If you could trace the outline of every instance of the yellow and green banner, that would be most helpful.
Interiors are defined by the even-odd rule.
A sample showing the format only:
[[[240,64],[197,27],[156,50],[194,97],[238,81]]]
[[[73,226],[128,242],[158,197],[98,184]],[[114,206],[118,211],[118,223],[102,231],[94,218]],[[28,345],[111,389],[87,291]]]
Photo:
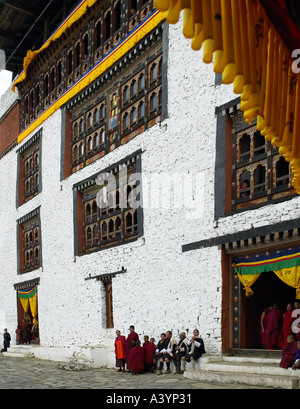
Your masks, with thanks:
[[[26,314],[27,313],[28,315],[29,311],[30,311],[33,318],[33,324],[36,325],[38,324],[38,319],[37,321],[38,315],[37,293],[37,285],[34,285],[34,286],[28,289],[21,290],[17,290],[17,295]]]
[[[279,250],[275,252],[243,257],[235,258],[233,265],[233,271],[239,278],[244,287],[247,296],[254,295],[251,287],[259,277],[259,276],[265,272],[273,271],[280,279],[288,285],[296,289],[296,299],[300,299],[300,247],[294,247],[296,248],[285,250]]]

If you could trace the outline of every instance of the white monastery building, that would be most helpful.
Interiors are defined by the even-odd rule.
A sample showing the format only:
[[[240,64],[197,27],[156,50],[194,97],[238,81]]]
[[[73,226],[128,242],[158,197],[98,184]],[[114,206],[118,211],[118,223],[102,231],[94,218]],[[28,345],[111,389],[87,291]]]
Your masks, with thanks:
[[[256,120],[247,124],[240,109],[240,99],[231,86],[221,84],[221,76],[214,73],[212,65],[202,62],[202,51],[192,51],[189,40],[182,35],[182,20],[176,25],[169,25],[151,0],[105,0],[76,2],[49,39],[44,38],[35,57],[27,56],[28,66],[14,80],[13,89],[2,95],[0,109],[0,329],[8,328],[15,346],[15,329],[27,320],[31,323],[31,344],[37,357],[60,361],[76,354],[92,357],[96,365],[115,366],[114,346],[115,330],[127,336],[129,325],[133,325],[141,340],[146,334],[158,341],[161,333],[171,330],[176,339],[183,330],[190,339],[195,328],[199,329],[208,355],[220,355],[234,350],[261,348],[259,321],[263,309],[276,302],[284,312],[288,302],[294,302],[299,291],[278,278],[273,265],[267,270],[268,261],[300,253],[300,199],[292,184],[292,171],[282,155],[257,130]],[[251,287],[238,279],[238,265],[260,261],[261,274]]]

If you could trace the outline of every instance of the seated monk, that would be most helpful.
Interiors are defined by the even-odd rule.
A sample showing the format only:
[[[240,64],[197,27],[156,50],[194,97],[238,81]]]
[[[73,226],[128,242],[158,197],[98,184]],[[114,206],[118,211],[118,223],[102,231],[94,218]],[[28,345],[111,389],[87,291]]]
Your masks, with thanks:
[[[287,342],[285,346],[282,351],[282,358],[279,366],[285,369],[292,367],[295,362],[295,358],[297,351],[297,342],[295,338],[294,334],[290,334],[287,338]]]
[[[145,369],[145,364],[144,366],[145,358],[145,351],[143,347],[141,347],[141,344],[139,340],[137,340],[135,345],[137,346],[133,347],[130,353],[128,361],[129,365],[130,368],[133,375],[139,373],[144,373]]]
[[[297,349],[298,347],[296,354],[294,363],[292,367],[293,370],[300,369],[300,340],[298,340],[297,343]]]

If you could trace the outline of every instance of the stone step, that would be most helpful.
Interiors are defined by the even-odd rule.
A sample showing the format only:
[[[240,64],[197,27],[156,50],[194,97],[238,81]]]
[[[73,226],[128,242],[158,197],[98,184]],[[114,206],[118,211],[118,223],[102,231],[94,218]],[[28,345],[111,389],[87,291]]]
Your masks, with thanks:
[[[281,350],[277,350],[257,349],[243,349],[236,348],[229,350],[226,354],[226,356],[233,356],[237,357],[239,356],[245,358],[250,357],[271,358],[276,358],[280,359],[281,357]]]
[[[288,389],[300,389],[300,370],[295,371],[290,368],[287,370],[279,367],[280,359],[274,357],[264,358],[250,354],[247,356],[234,356],[212,357],[201,358],[194,364],[194,370],[190,363],[186,366],[186,370],[183,375],[189,379],[225,384],[232,384],[236,383],[261,387],[279,388]]]
[[[30,357],[34,356],[34,353],[32,351],[33,348],[37,346],[29,345],[14,345],[9,348],[8,348],[7,352],[3,352],[3,356],[10,357]]]
[[[222,358],[224,362],[230,362],[235,363],[233,362],[240,363],[253,363],[270,364],[279,365],[281,359],[279,358],[264,358],[253,356],[241,357],[243,356],[223,356],[223,358]]]
[[[253,374],[245,373],[236,373],[223,371],[219,372],[215,371],[186,371],[183,376],[187,378],[198,381],[201,381],[209,383],[226,384],[241,384],[254,386],[261,387],[266,387],[280,389],[299,389],[299,377],[295,378],[291,377],[287,377],[276,375],[263,375],[252,373]]]
[[[269,375],[273,376],[274,375],[285,377],[291,377],[300,379],[300,370],[293,371],[291,368],[287,369],[280,368],[278,364],[273,364],[253,362],[226,362],[222,361],[217,363],[206,363],[200,364],[200,371],[204,372],[231,372],[237,374],[248,374]]]

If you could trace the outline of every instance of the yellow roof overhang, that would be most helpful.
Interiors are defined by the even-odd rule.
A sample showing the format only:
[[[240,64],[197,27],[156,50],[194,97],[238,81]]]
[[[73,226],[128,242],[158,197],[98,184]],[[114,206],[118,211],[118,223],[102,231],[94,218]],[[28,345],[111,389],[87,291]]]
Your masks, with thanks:
[[[23,62],[23,70],[19,76],[15,80],[12,86],[12,89],[15,93],[15,86],[26,79],[28,68],[31,62],[35,59],[37,55],[50,46],[50,44],[60,38],[63,34],[71,25],[77,21],[86,13],[87,9],[95,4],[98,0],[82,0],[72,12],[68,16],[61,24],[51,36],[43,45],[39,50],[33,51],[29,50]]]
[[[245,120],[250,123],[257,117],[257,128],[273,146],[279,147],[279,151],[290,164],[294,176],[293,185],[297,193],[300,194],[300,79],[290,52],[274,27],[259,0],[155,0],[155,5],[157,9],[166,13],[166,19],[168,23],[173,24],[178,23],[181,11],[183,11],[183,32],[184,36],[191,39],[191,47],[195,50],[203,49],[203,62],[213,64],[214,73],[222,73],[224,84],[233,84],[234,93],[241,95],[241,109],[244,113]]]

